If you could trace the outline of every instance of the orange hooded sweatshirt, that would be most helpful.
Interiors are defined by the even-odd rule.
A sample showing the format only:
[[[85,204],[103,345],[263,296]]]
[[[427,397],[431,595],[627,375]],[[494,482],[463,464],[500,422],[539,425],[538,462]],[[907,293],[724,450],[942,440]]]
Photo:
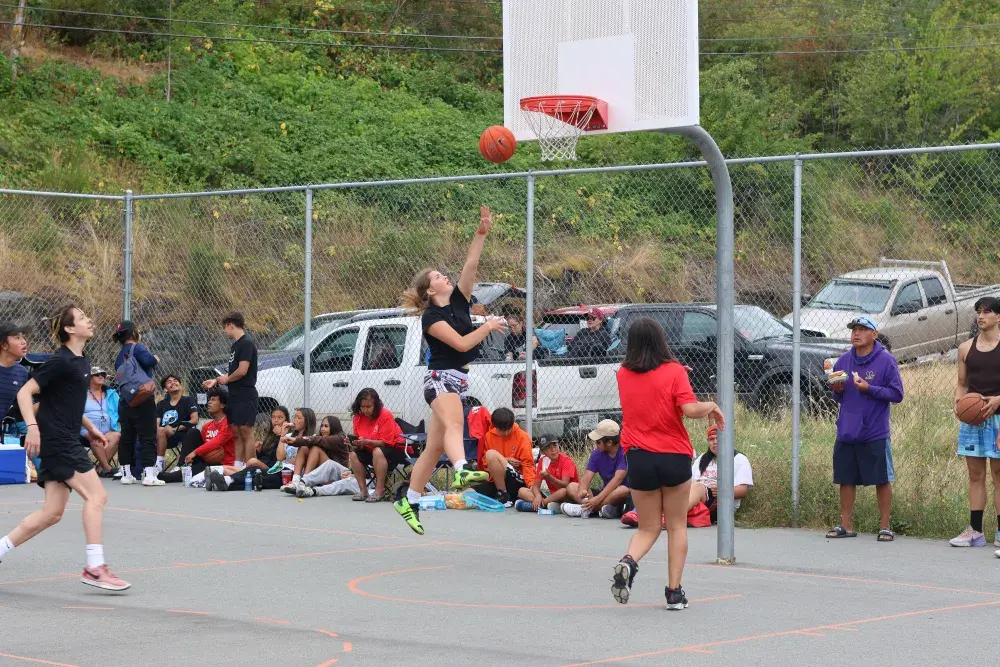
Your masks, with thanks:
[[[519,471],[524,480],[526,486],[530,488],[533,484],[535,479],[534,461],[532,455],[532,446],[529,436],[515,423],[507,437],[503,437],[495,427],[486,432],[485,441],[479,464],[480,470],[486,470],[485,452],[491,450],[496,450],[506,458],[513,458],[521,461],[521,467]]]

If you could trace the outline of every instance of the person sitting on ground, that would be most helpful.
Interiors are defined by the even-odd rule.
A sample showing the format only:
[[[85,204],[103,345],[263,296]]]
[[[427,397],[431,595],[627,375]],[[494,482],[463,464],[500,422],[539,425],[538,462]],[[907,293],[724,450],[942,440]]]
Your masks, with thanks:
[[[627,466],[624,453],[619,444],[620,436],[620,425],[612,419],[601,421],[587,437],[596,443],[579,483],[571,483],[568,488],[568,497],[578,500],[579,504],[565,503],[562,507],[563,513],[569,516],[587,517],[598,513],[603,518],[619,518],[630,494],[627,478]],[[591,484],[596,475],[602,481],[601,486],[592,488]]]
[[[298,485],[301,475],[308,461],[310,447],[304,439],[316,433],[316,421],[315,412],[309,408],[298,408],[292,421],[292,433],[282,436],[281,441],[285,446],[284,451],[284,457],[280,456],[278,458],[287,462],[292,462],[293,470],[292,486]]]
[[[199,420],[197,404],[192,396],[183,394],[181,382],[178,376],[171,374],[162,379],[161,386],[165,393],[164,397],[156,406],[158,419],[157,434],[157,453],[155,466],[158,473],[164,470],[165,455],[167,450],[181,447],[185,433],[190,429],[196,428]]]
[[[344,433],[340,419],[329,415],[321,421],[320,434],[315,440],[328,454],[329,458],[310,472],[303,475],[299,484],[291,488],[285,487],[284,491],[300,498],[319,496],[350,495],[360,492],[360,487],[347,465],[351,451],[349,439]]]
[[[282,487],[287,493],[294,493],[296,488],[305,483],[305,478],[310,474],[331,461],[345,468],[348,464],[351,447],[349,440],[344,434],[340,419],[328,414],[321,422],[318,436],[304,436],[293,440],[290,444],[297,448],[297,464],[304,450],[309,452],[304,457],[308,460],[298,484],[288,485],[292,488]]]
[[[202,426],[200,430],[196,428],[189,429],[185,434],[180,455],[185,464],[190,466],[194,476],[204,472],[206,466],[232,466],[235,461],[234,437],[226,416],[225,411],[228,400],[228,391],[224,388],[214,387],[207,391],[207,407],[210,417]],[[183,481],[181,469],[172,471],[159,473],[158,478],[165,482],[174,483]]]
[[[515,414],[508,408],[502,407],[493,412],[491,419],[493,426],[485,435],[483,451],[479,460],[479,469],[488,471],[490,475],[489,481],[472,486],[479,493],[495,498],[509,508],[517,500],[532,501],[534,496],[532,490],[535,480],[534,463],[530,438],[515,422]]]
[[[476,463],[482,460],[485,447],[485,435],[493,426],[490,412],[488,408],[482,405],[480,401],[474,397],[470,397],[466,402],[470,407],[466,421],[470,440],[475,440],[477,453],[475,459]]]
[[[535,479],[532,489],[532,509],[536,511],[545,504],[547,508],[556,511],[560,509],[561,503],[570,498],[568,488],[571,483],[579,483],[579,477],[577,467],[572,458],[561,452],[557,438],[549,440],[543,437],[539,441],[539,458],[535,473]],[[546,498],[542,495],[546,487],[550,493]]]
[[[592,307],[586,315],[586,328],[581,328],[574,336],[568,347],[567,357],[597,358],[606,356],[612,341],[610,326],[604,313],[598,307]]]
[[[105,437],[108,444],[104,445],[95,442],[89,438],[86,429],[81,429],[81,443],[90,448],[101,470],[106,475],[112,472],[111,461],[117,453],[121,436],[118,414],[119,395],[115,390],[105,388],[108,372],[99,366],[92,366],[87,397],[83,414]]]
[[[278,406],[271,412],[270,423],[270,428],[262,440],[256,443],[256,455],[246,462],[246,466],[268,471],[278,463],[277,454],[281,439],[288,431],[288,426],[291,418],[288,409],[283,406]]]
[[[518,311],[511,310],[505,315],[510,332],[504,337],[505,358],[510,361],[517,360],[522,360],[526,358],[526,344],[527,337],[525,329],[525,322],[523,314]],[[532,341],[533,359],[548,358],[549,350],[539,344],[538,338],[532,333]]]
[[[365,388],[360,391],[351,407],[353,418],[353,429],[355,437],[352,442],[353,449],[349,459],[350,467],[359,482],[359,491],[353,495],[352,501],[379,502],[384,498],[386,478],[390,469],[406,464],[405,443],[402,432],[393,415],[383,404],[381,399],[375,389]],[[373,469],[375,485],[374,492],[369,495],[367,484],[367,471],[369,467]]]
[[[703,502],[710,513],[711,524],[717,522],[717,478],[718,428],[714,424],[709,427],[707,434],[708,450],[692,462],[692,485],[689,506],[689,512]],[[753,480],[751,464],[746,456],[739,452],[735,452],[734,463],[734,511],[739,509],[741,502],[753,487]]]

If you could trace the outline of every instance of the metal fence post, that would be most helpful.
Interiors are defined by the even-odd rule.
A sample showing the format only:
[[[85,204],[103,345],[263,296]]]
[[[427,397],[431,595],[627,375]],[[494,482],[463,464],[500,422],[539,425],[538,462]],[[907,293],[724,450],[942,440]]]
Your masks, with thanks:
[[[132,273],[133,243],[133,229],[134,207],[133,194],[132,190],[125,190],[125,205],[124,218],[125,230],[123,268],[123,297],[122,320],[131,320],[131,303],[133,290]]]
[[[726,428],[719,432],[717,489],[718,497],[717,564],[734,564],[735,518],[734,484],[735,338],[734,308],[735,304],[735,291],[733,199],[732,185],[726,161],[714,139],[700,125],[664,131],[686,137],[698,146],[709,168],[715,185],[717,237],[716,259],[717,263],[716,289],[717,327],[717,402],[723,413]]]
[[[526,229],[526,281],[525,285],[526,295],[525,330],[526,366],[526,402],[525,429],[530,440],[533,435],[533,406],[534,402],[533,381],[533,350],[532,339],[534,335],[534,229],[534,193],[535,177],[530,171],[527,178]]]
[[[798,527],[799,511],[799,471],[801,403],[800,399],[801,387],[801,325],[800,318],[802,289],[801,282],[801,221],[802,175],[803,161],[797,157],[794,161],[793,246],[793,321],[792,344],[793,348],[792,369],[792,465],[791,478],[793,509],[792,527]]]
[[[304,324],[303,347],[303,405],[311,408],[310,393],[310,385],[311,379],[310,374],[311,348],[310,343],[311,323],[312,239],[313,193],[312,188],[306,188],[305,193],[306,198],[305,205],[305,258],[304,281]]]

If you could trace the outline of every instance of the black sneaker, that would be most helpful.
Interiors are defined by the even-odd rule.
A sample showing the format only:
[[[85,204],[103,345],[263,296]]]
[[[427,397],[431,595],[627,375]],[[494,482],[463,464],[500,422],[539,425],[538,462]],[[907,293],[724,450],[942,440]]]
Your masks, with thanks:
[[[497,500],[506,507],[512,507],[513,504],[510,499],[509,493],[505,490],[497,490]]]
[[[665,587],[666,607],[669,610],[681,610],[689,606],[688,600],[684,591],[681,587],[675,589],[671,589]]]
[[[255,469],[253,473],[252,487],[254,491],[263,491],[263,472],[259,469]]]
[[[219,492],[228,491],[228,485],[223,474],[216,471],[214,471],[209,474],[209,478],[206,482],[206,490]]]
[[[613,583],[611,588],[614,599],[621,604],[626,604],[630,596],[630,589],[638,570],[638,564],[630,556],[626,555],[614,566]]]

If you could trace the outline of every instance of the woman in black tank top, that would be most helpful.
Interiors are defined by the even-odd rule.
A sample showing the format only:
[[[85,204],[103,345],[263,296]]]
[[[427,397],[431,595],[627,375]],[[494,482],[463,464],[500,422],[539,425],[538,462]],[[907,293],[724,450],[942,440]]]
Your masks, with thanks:
[[[968,391],[980,394],[987,397],[1000,396],[1000,343],[991,350],[987,352],[978,350],[979,334],[973,338],[972,344],[966,356],[966,374]]]
[[[410,288],[403,296],[403,306],[421,317],[422,329],[431,354],[423,384],[424,396],[432,410],[425,447],[411,473],[409,487],[401,486],[394,507],[415,533],[422,534],[417,502],[444,452],[455,468],[454,486],[460,488],[489,478],[486,472],[473,470],[465,461],[463,435],[463,399],[467,390],[467,373],[470,363],[478,357],[479,344],[491,333],[506,328],[503,318],[487,318],[486,323],[475,329],[470,313],[472,293],[485,238],[492,225],[492,214],[487,206],[482,206],[480,224],[468,251],[466,260],[456,287],[442,271],[427,268],[416,275]]]

